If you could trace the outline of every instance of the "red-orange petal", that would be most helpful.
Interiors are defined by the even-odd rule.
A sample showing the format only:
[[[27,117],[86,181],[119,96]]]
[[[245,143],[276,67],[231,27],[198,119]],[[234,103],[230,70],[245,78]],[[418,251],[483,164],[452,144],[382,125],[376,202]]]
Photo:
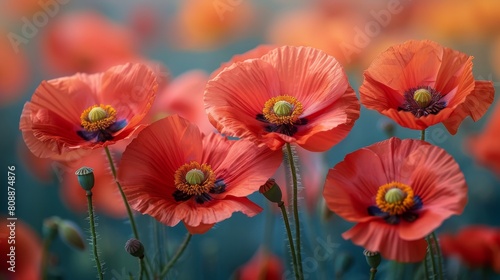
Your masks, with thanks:
[[[319,50],[313,48],[284,46],[272,50],[258,59],[246,60],[226,68],[214,78],[208,82],[205,94],[205,101],[208,115],[214,126],[220,129],[222,133],[243,138],[248,138],[260,144],[265,144],[275,151],[280,148],[286,143],[296,143],[308,149],[315,151],[325,151],[340,141],[350,130],[354,122],[359,116],[359,105],[354,93],[341,66],[334,58]],[[256,116],[261,113],[265,103],[269,98],[285,95],[294,96],[302,105],[304,110],[300,117],[307,119],[307,124],[298,127],[298,131],[291,136],[279,133],[266,131],[264,122],[256,120]]]
[[[228,218],[235,212],[242,212],[248,216],[252,216],[260,212],[261,208],[249,200],[245,196],[258,189],[276,169],[280,161],[280,154],[263,147],[257,148],[244,140],[232,141],[214,133],[209,136],[203,136],[197,127],[179,116],[175,115],[160,120],[152,124],[142,131],[139,135],[127,148],[123,155],[119,171],[119,178],[122,183],[124,191],[132,208],[144,214],[150,215],[166,225],[173,226],[182,221],[195,232],[203,231],[195,228],[201,225],[211,225]],[[220,194],[210,194],[212,199],[203,203],[196,202],[192,199],[177,202],[172,195],[176,191],[174,175],[178,168],[192,161],[209,164],[218,179],[222,179],[227,186],[226,191]]]
[[[77,158],[84,152],[79,149],[93,149],[102,147],[131,136],[139,128],[138,123],[147,112],[155,96],[157,86],[154,73],[145,66],[138,64],[127,64],[110,68],[107,72],[89,75],[79,73],[72,76],[42,82],[33,95],[31,101],[26,103],[22,112],[19,126],[28,147],[36,156],[51,158],[57,160],[69,160]],[[82,130],[80,116],[84,110],[96,104],[112,105],[118,112],[118,120],[126,119],[127,126],[113,135],[113,139],[105,142],[97,142],[84,140],[76,132]],[[131,97],[132,94],[138,94],[139,98],[137,96]],[[113,83],[113,87],[109,86],[109,83]]]
[[[427,246],[425,239],[411,240],[405,240],[399,237],[398,232],[393,229],[393,226],[388,224],[383,221],[377,222],[372,221],[372,222],[359,223],[349,230],[341,235],[343,238],[352,240],[353,243],[362,247],[370,251],[378,251],[384,259],[393,260],[401,262],[421,262],[425,257]]]
[[[376,58],[364,73],[364,80],[360,88],[360,100],[367,108],[376,110],[392,119],[402,126],[414,129],[421,130],[438,123],[443,122],[451,134],[455,134],[462,120],[469,115],[475,120],[481,117],[492,102],[494,88],[490,86],[475,82],[472,73],[472,57],[451,49],[443,47],[436,43],[428,40],[419,41],[411,40],[402,44],[393,46]],[[411,113],[400,109],[404,102],[403,96],[409,89],[428,86],[434,89],[443,96],[441,100],[445,102],[447,107],[437,113],[417,118]]]
[[[491,81],[475,81],[475,86],[471,93],[465,97],[465,101],[458,106],[448,119],[443,122],[448,131],[453,135],[457,132],[458,128],[462,121],[465,117],[470,116],[475,121],[479,120],[486,112],[490,105],[493,103],[495,90]]]
[[[408,250],[414,253],[408,244],[412,241],[418,242],[438,227],[446,219],[452,215],[461,214],[467,202],[467,188],[464,177],[457,163],[442,149],[423,141],[410,139],[402,140],[392,138],[355,151],[347,155],[345,159],[329,171],[323,193],[328,207],[346,220],[359,223],[354,228],[344,234],[345,238],[355,238],[353,242],[370,250],[385,252],[390,258],[402,261],[418,261],[418,259],[411,257],[408,252],[396,252]],[[415,196],[420,198],[422,205],[420,209],[416,210],[417,219],[412,222],[408,222],[401,218],[398,224],[389,224],[381,217],[372,215],[368,212],[369,207],[377,206],[375,199],[379,187],[392,182],[397,182],[405,184],[411,187]],[[384,225],[385,234],[397,237],[397,243],[390,246],[404,246],[399,248],[387,248],[385,237],[379,234],[375,228]],[[372,238],[369,234],[375,234]]]

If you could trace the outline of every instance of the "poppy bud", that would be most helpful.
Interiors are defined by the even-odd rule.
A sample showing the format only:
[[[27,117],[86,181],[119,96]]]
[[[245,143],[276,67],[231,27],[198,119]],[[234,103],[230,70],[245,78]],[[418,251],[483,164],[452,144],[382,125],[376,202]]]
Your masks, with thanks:
[[[280,187],[278,186],[273,178],[269,178],[266,183],[259,188],[259,192],[263,194],[269,201],[276,203],[281,203],[282,201],[282,193]]]
[[[59,223],[59,227],[58,231],[61,238],[64,243],[71,247],[82,251],[85,250],[85,243],[80,229],[78,225],[71,221],[67,220],[61,220]]]
[[[138,240],[134,238],[132,238],[128,240],[125,245],[125,250],[131,255],[135,257],[137,257],[141,259],[144,257],[144,247],[142,243]]]
[[[93,169],[89,167],[83,167],[79,168],[75,173],[76,176],[77,174],[78,181],[80,185],[84,190],[89,191],[93,188],[94,184],[94,178]]]
[[[382,259],[380,253],[378,252],[373,252],[366,250],[364,250],[363,254],[365,255],[366,259],[367,262],[370,267],[376,269],[379,265],[380,264]]]

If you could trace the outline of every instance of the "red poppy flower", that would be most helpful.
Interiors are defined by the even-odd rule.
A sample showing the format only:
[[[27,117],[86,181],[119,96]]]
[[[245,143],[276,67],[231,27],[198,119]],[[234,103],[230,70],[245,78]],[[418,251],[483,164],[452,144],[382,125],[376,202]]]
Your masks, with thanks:
[[[242,61],[226,68],[206,84],[205,101],[207,112],[212,123],[220,132],[227,135],[250,139],[258,143],[263,143],[274,150],[280,149],[285,143],[295,143],[310,151],[325,151],[340,141],[348,134],[359,115],[359,104],[353,89],[349,85],[346,75],[336,59],[319,50],[313,48],[284,46],[273,50],[259,58]]]
[[[8,221],[6,216],[0,216],[1,220],[6,222],[1,224],[0,231],[0,252],[2,252],[2,261],[0,265],[0,279],[31,280],[41,279],[40,276],[40,266],[42,258],[42,242],[40,238],[35,232],[34,230],[21,220],[12,221]],[[15,254],[12,264],[10,262],[12,257],[8,254]],[[9,228],[11,222],[15,224],[14,228]],[[15,251],[11,253],[11,246],[15,246]],[[14,272],[8,269],[12,267],[16,271]],[[11,243],[13,239],[16,243]],[[14,239],[11,238],[13,235]]]
[[[410,41],[391,47],[376,58],[364,73],[364,80],[360,88],[360,100],[367,108],[376,110],[394,120],[402,126],[414,129],[422,130],[438,123],[442,122],[451,134],[456,134],[459,126],[465,117],[470,116],[475,122],[482,117],[493,100],[494,90],[492,82],[488,81],[475,81],[472,72],[472,57],[430,41]]]
[[[282,279],[284,272],[284,267],[283,262],[280,258],[273,254],[265,248],[261,247],[254,255],[251,260],[237,270],[235,279],[242,280],[253,280],[257,279],[268,280],[277,280]]]
[[[344,219],[357,224],[347,232],[343,233],[343,237],[370,251],[379,251],[384,258],[405,262],[417,262],[424,258],[426,250],[425,237],[438,227],[446,219],[452,215],[462,213],[467,201],[467,188],[464,177],[457,163],[442,149],[419,140],[403,140],[393,138],[364,148],[347,155],[344,160],[328,171],[323,194],[328,207]]]
[[[155,97],[157,86],[155,75],[148,67],[140,64],[126,64],[110,68],[107,72],[89,75],[79,73],[73,76],[56,79],[42,82],[33,95],[31,101],[26,103],[23,109],[20,121],[20,128],[27,146],[36,156],[58,160],[65,160],[80,157],[85,149],[94,149],[113,144],[118,141],[129,137],[140,127],[139,123],[148,111]]]
[[[492,169],[496,174],[500,175],[500,147],[498,137],[500,134],[500,102],[497,102],[494,111],[484,129],[480,134],[471,138],[467,143],[468,148],[475,159],[480,163]]]
[[[244,140],[232,141],[214,133],[206,136],[201,133],[198,128],[179,116],[173,115],[162,119],[152,124],[141,132],[126,149],[123,155],[119,170],[119,179],[123,185],[123,189],[132,208],[144,214],[150,215],[168,226],[174,226],[182,221],[191,233],[204,233],[216,223],[229,218],[233,212],[241,211],[248,216],[253,216],[263,210],[245,197],[258,190],[275,171],[281,162],[281,153],[272,151],[264,147],[257,148],[252,142]]]
[[[42,56],[47,68],[58,74],[63,74],[81,72],[92,73],[104,71],[110,67],[128,62],[139,61],[139,56],[137,52],[133,36],[125,27],[113,22],[105,16],[99,13],[91,11],[77,11],[51,20],[49,25],[45,28],[42,37]]]
[[[487,226],[478,225],[464,227],[456,235],[446,234],[440,235],[440,240],[442,252],[445,257],[455,256],[459,258],[461,262],[472,268],[492,268],[495,272],[500,273],[500,233],[499,229]]]

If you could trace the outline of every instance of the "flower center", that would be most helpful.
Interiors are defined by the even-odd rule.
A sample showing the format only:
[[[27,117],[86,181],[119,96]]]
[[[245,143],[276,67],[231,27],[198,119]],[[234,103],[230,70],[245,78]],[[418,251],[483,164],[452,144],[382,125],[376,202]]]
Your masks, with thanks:
[[[190,184],[191,185],[195,185],[200,184],[205,180],[205,176],[203,172],[199,169],[195,169],[197,168],[189,170],[186,174],[185,177],[186,182]]]
[[[212,190],[215,184],[216,180],[215,174],[212,170],[210,165],[206,164],[200,164],[196,161],[192,161],[191,163],[185,164],[178,168],[174,175],[175,185],[177,189],[186,195],[190,196],[195,195],[199,196],[207,193]]]
[[[273,110],[277,116],[283,117],[286,116],[290,116],[293,111],[293,105],[286,101],[282,100],[276,102],[273,107]]]
[[[413,97],[414,99],[421,108],[423,108],[427,107],[430,103],[432,99],[432,96],[430,92],[426,89],[420,89],[416,90]]]
[[[431,114],[437,114],[447,106],[446,101],[441,100],[443,96],[437,91],[431,87],[427,86],[419,86],[421,87],[412,88],[408,90],[404,94],[404,103],[397,109],[411,112],[416,117],[418,118],[430,115]]]
[[[378,208],[382,211],[391,215],[401,215],[411,209],[414,205],[414,194],[412,189],[410,186],[397,182],[392,182],[387,184],[386,184],[379,187],[376,197],[376,203]]]
[[[284,124],[294,124],[299,120],[299,116],[302,114],[303,110],[302,104],[294,97],[285,95],[283,96],[274,97],[270,99],[264,104],[263,113],[264,118],[269,122],[273,124],[279,125]]]
[[[81,122],[81,126],[87,131],[91,131],[91,132],[100,130],[104,130],[111,126],[111,125],[115,123],[117,114],[115,109],[109,105],[104,105],[94,105],[90,107],[83,111],[80,118]]]

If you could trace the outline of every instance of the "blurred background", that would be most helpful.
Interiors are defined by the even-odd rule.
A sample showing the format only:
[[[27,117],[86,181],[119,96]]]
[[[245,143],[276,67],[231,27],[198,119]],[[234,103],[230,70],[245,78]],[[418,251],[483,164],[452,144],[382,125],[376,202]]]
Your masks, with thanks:
[[[362,74],[374,57],[389,46],[411,39],[430,39],[474,57],[474,77],[478,80],[492,80],[497,91],[500,80],[500,1],[494,0],[388,0],[144,0],[140,1],[122,0],[0,0],[0,137],[1,208],[2,226],[7,220],[7,167],[15,165],[17,262],[15,274],[8,272],[6,262],[8,232],[4,225],[0,231],[1,264],[0,279],[37,279],[37,266],[42,246],[44,220],[54,216],[74,222],[87,242],[89,234],[84,191],[77,185],[74,171],[83,164],[93,167],[96,173],[95,207],[98,218],[99,245],[107,279],[128,279],[128,272],[137,274],[137,261],[125,252],[123,245],[132,236],[123,207],[101,152],[77,162],[64,163],[35,158],[24,145],[19,128],[19,118],[23,107],[41,81],[83,72],[93,73],[130,61],[145,61],[156,71],[161,83],[151,122],[159,116],[177,113],[197,122],[204,131],[212,131],[203,112],[203,90],[211,72],[233,57],[263,44],[278,45],[304,45],[319,48],[336,57],[345,69],[356,92],[362,81]],[[449,219],[437,231],[448,240],[460,239],[456,234],[475,226],[480,226],[478,231],[469,232],[465,240],[473,245],[465,250],[469,259],[457,253],[447,256],[446,269],[449,279],[495,279],[500,271],[500,204],[500,108],[495,101],[486,115],[476,123],[466,118],[455,136],[450,136],[441,124],[428,129],[428,141],[445,149],[458,161],[469,185],[469,201],[463,215]],[[299,150],[302,171],[302,226],[304,238],[304,271],[309,279],[368,279],[369,269],[360,248],[339,236],[352,225],[324,209],[321,193],[327,170],[343,159],[346,154],[394,135],[403,138],[419,138],[419,132],[399,127],[376,112],[362,108],[360,118],[346,139],[326,153],[311,153]],[[194,236],[186,252],[169,275],[171,279],[257,279],[254,272],[266,266],[268,279],[292,279],[283,223],[279,213],[258,194],[249,197],[265,209],[253,219],[237,213],[205,234]],[[73,249],[59,239],[50,244],[49,273],[53,279],[94,279],[96,274],[89,246],[82,250]],[[137,215],[137,220],[146,251],[153,263],[163,263],[168,256],[157,254],[163,250],[172,255],[186,232],[182,225],[172,228],[163,227],[147,216]],[[379,279],[419,279],[419,266],[383,261],[378,275]],[[265,244],[274,257],[268,260],[260,255]],[[475,243],[485,231],[491,234],[486,243]],[[112,148],[118,160],[125,146]],[[160,235],[153,234],[155,227],[160,227]],[[277,174],[277,178],[283,181],[284,174]]]

